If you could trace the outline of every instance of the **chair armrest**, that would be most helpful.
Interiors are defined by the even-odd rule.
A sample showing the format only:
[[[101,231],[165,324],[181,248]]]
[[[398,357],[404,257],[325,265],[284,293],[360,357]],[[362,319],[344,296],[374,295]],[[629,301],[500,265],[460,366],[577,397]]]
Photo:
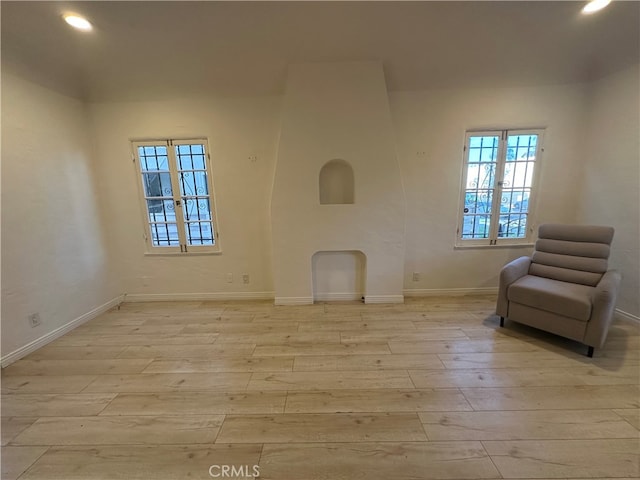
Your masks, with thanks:
[[[499,280],[499,288],[496,313],[501,316],[506,318],[508,311],[507,289],[510,285],[520,278],[528,274],[529,269],[531,262],[531,258],[526,256],[522,256],[505,265],[501,270]]]
[[[603,276],[592,292],[592,313],[585,334],[584,344],[599,348],[604,343],[610,325],[612,321],[621,279],[621,275],[618,271],[612,270],[608,270]]]
[[[607,304],[616,299],[621,279],[621,274],[615,270],[608,270],[603,276],[600,281],[596,286],[592,294],[592,302],[595,306],[599,304]]]

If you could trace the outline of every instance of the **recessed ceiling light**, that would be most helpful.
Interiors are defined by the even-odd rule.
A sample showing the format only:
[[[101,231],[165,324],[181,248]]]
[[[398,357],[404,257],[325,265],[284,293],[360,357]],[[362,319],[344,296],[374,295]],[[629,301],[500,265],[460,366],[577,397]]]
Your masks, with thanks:
[[[612,0],[592,0],[582,9],[582,13],[586,14],[590,14],[600,10],[606,7],[611,1]]]
[[[93,27],[89,21],[82,17],[78,15],[74,14],[65,14],[63,17],[66,22],[73,27],[79,30],[84,31],[91,31]]]

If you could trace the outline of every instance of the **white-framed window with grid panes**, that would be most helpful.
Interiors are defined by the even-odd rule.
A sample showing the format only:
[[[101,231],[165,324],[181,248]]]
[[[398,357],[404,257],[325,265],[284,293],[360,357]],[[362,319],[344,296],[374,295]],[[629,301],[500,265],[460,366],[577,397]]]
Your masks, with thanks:
[[[141,205],[145,223],[145,240],[148,253],[210,253],[221,252],[217,231],[213,184],[211,176],[211,163],[207,140],[202,139],[132,141],[132,148],[140,192]]]
[[[455,245],[462,246],[514,245],[531,243],[534,229],[534,205],[540,167],[540,158],[543,151],[543,129],[502,130],[470,131],[466,133],[464,149],[464,161],[459,218]]]

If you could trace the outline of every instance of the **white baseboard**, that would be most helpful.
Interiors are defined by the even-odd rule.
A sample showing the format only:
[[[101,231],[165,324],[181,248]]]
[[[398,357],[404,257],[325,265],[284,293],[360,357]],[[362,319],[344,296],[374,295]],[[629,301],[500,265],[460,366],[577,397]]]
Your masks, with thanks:
[[[342,301],[361,300],[363,296],[350,293],[329,293],[324,295],[318,293],[315,297],[275,297],[275,305],[310,305],[314,303],[314,301]],[[365,295],[365,303],[376,304],[403,303],[405,298],[401,295]]]
[[[365,295],[365,304],[400,304],[404,303],[404,295]]]
[[[124,302],[152,302],[175,301],[214,301],[237,300],[271,300],[275,297],[273,292],[210,292],[206,293],[180,293],[158,294],[125,294]]]
[[[124,294],[119,296],[101,305],[73,320],[63,325],[20,348],[0,358],[0,365],[3,368],[9,365],[67,333],[82,324],[93,319],[112,308],[122,303],[124,299]]]
[[[632,314],[619,309],[616,309],[614,314],[617,319],[621,320],[640,324],[640,317],[636,316]]]
[[[358,301],[362,300],[363,294],[361,293],[347,293],[349,292],[341,293],[337,293],[328,292],[324,293],[316,293],[314,296],[314,301],[328,302],[335,301]]]
[[[313,297],[275,297],[275,305],[313,305],[314,301]]]
[[[405,289],[403,293],[405,297],[418,297],[441,296],[450,296],[473,295],[489,295],[498,293],[498,287],[481,287],[479,288],[464,288],[442,289]]]

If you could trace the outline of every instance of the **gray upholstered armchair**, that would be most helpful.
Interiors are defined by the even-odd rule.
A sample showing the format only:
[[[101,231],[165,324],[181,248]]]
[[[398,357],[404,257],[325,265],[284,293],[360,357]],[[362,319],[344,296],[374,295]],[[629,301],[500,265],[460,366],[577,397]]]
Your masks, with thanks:
[[[538,237],[532,257],[521,257],[504,266],[500,274],[500,282],[496,313],[501,317],[499,326],[503,326],[505,318],[581,342],[588,346],[588,356],[593,357],[594,347],[600,347],[604,344],[613,315],[621,277],[617,271],[606,270],[614,229],[610,227],[549,224],[539,226]]]

